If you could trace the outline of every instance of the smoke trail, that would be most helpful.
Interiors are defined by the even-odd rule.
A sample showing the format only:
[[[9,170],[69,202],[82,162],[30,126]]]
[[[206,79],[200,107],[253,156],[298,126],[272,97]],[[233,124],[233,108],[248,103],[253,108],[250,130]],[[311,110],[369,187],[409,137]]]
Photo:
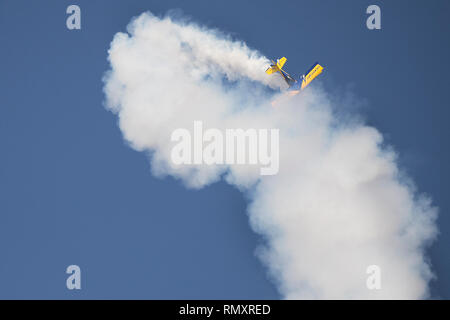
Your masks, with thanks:
[[[311,88],[273,108],[267,102],[274,98],[274,92],[266,87],[277,89],[284,85],[275,77],[267,77],[264,70],[270,62],[259,53],[217,31],[207,29],[192,23],[175,21],[169,17],[159,18],[145,12],[129,24],[128,34],[116,33],[109,52],[111,69],[105,77],[106,108],[117,114],[124,137],[134,149],[151,153],[152,173],[158,176],[171,175],[183,181],[188,187],[201,188],[222,178],[250,195],[249,215],[252,228],[267,239],[267,246],[258,251],[285,298],[425,298],[428,293],[428,284],[432,274],[423,250],[436,235],[435,220],[437,214],[427,197],[417,195],[412,183],[399,172],[394,151],[383,146],[383,138],[377,130],[356,121],[344,123],[333,114],[331,101],[322,90]],[[171,160],[171,134],[175,128],[192,128],[194,120],[202,120],[205,125],[212,128],[280,128],[280,172],[274,176],[260,176],[258,170],[251,166],[235,165],[205,165],[175,166]],[[382,290],[369,290],[366,286],[366,267],[375,264],[382,270]]]

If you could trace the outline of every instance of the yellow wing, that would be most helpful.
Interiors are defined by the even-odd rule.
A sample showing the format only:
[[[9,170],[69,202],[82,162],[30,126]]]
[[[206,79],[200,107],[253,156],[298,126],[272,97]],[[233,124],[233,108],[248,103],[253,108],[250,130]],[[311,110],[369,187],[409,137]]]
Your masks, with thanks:
[[[323,71],[323,67],[317,63],[313,65],[313,66],[306,74],[303,78],[301,86],[301,89],[305,88],[305,87]]]

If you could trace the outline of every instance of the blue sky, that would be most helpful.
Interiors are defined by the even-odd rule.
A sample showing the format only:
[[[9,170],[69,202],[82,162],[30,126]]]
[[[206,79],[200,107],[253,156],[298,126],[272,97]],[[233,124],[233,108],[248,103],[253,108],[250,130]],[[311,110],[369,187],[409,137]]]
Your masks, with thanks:
[[[115,117],[103,107],[102,76],[108,68],[107,50],[114,34],[123,31],[132,17],[149,10],[156,14],[164,14],[170,9],[180,9],[196,21],[232,34],[269,57],[289,56],[289,70],[297,74],[306,69],[316,60],[327,66],[321,80],[328,91],[338,93],[350,88],[359,106],[355,111],[363,115],[368,123],[379,129],[399,153],[399,165],[414,179],[420,191],[430,195],[440,210],[438,224],[441,234],[428,252],[437,278],[431,284],[432,298],[450,298],[449,215],[449,150],[445,140],[449,135],[448,119],[450,94],[446,77],[450,72],[447,16],[450,8],[448,1],[279,1],[237,2],[185,1],[4,1],[0,3],[0,89],[0,298],[247,298],[276,299],[280,296],[253,252],[262,239],[251,231],[246,214],[246,200],[240,192],[222,182],[198,191],[188,190],[172,178],[158,179],[151,176],[147,156],[132,150],[124,142]],[[71,264],[80,265],[82,272],[82,291],[67,291],[65,268]],[[72,32],[66,28],[66,7],[78,3],[82,12],[82,30]],[[382,30],[374,31],[367,30],[365,9],[371,4],[378,4],[382,11]]]

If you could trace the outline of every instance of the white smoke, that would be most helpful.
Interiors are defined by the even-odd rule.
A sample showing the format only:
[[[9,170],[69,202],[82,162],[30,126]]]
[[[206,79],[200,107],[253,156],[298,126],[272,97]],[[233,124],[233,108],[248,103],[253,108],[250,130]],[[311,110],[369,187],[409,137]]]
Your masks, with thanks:
[[[333,112],[332,103],[325,93],[314,85],[298,95],[282,101],[274,108],[269,102],[275,98],[274,90],[283,86],[279,78],[263,73],[270,61],[257,52],[217,31],[207,29],[190,22],[180,22],[169,17],[159,18],[147,12],[130,22],[127,33],[116,34],[109,50],[111,69],[105,77],[106,107],[117,114],[124,137],[134,149],[151,153],[152,173],[158,176],[171,175],[181,180],[189,187],[199,188],[223,178],[250,196],[249,215],[252,228],[266,238],[268,244],[258,252],[285,298],[362,298],[385,298],[412,299],[428,297],[428,284],[432,275],[424,250],[436,234],[435,220],[437,213],[426,197],[418,196],[411,182],[398,171],[395,152],[383,145],[383,137],[376,129],[359,122],[339,120]],[[218,166],[197,165],[187,166],[173,166],[170,156],[173,144],[170,140],[172,131],[178,128],[192,128],[194,120],[200,120],[210,128],[280,128],[280,172],[274,176],[260,176],[257,168],[242,165]],[[366,267],[377,264],[381,269],[381,290],[369,290],[366,285]]]

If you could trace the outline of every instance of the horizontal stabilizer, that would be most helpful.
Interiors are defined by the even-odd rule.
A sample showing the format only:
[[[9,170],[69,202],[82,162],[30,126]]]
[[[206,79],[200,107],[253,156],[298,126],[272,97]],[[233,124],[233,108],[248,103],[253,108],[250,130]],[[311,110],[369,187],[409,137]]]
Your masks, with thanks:
[[[283,69],[282,68],[286,62],[287,60],[287,58],[283,57],[282,58],[277,60],[277,66],[279,69]]]
[[[283,58],[278,59],[276,63],[273,60],[272,63],[268,69],[266,69],[266,73],[270,75],[271,74],[282,71],[282,68],[287,60],[285,57],[281,57]]]
[[[270,75],[271,74],[275,73],[275,72],[279,71],[277,67],[274,67],[272,66],[268,68],[265,72]]]

